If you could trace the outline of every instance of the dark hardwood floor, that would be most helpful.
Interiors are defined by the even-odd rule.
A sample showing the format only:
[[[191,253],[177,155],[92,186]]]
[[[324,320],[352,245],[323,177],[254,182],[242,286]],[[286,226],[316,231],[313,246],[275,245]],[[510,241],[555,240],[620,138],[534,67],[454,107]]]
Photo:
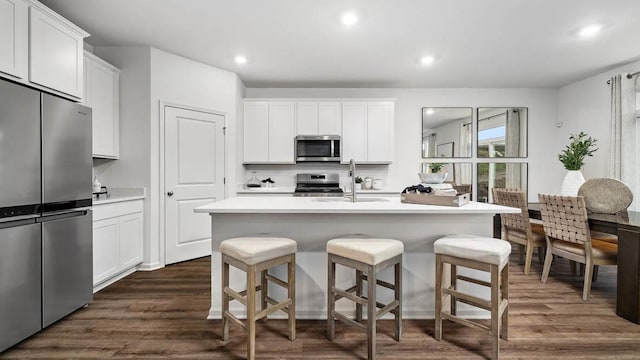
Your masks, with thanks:
[[[147,359],[166,358],[189,359],[243,359],[245,355],[245,341],[242,331],[236,327],[231,328],[231,339],[226,344],[220,340],[220,322],[206,320],[210,302],[210,263],[208,257],[166,267],[155,272],[137,272],[96,294],[92,304],[0,355],[0,359],[119,359],[134,358]],[[534,260],[531,276],[525,276],[512,254],[510,281],[509,340],[501,342],[501,359],[640,359],[640,327],[615,315],[615,267],[601,267],[598,281],[594,284],[589,302],[581,302],[582,277],[571,276],[567,260],[555,261],[547,285],[540,282],[541,266]],[[258,324],[257,359],[366,359],[366,334],[338,323],[334,342],[325,339],[325,321],[298,321],[296,341],[286,339],[286,320],[270,320]],[[392,321],[381,321],[377,335],[379,359],[481,359],[490,357],[490,344],[487,333],[445,322],[443,341],[438,342],[433,339],[434,320],[404,320],[403,340],[397,344],[391,337]]]

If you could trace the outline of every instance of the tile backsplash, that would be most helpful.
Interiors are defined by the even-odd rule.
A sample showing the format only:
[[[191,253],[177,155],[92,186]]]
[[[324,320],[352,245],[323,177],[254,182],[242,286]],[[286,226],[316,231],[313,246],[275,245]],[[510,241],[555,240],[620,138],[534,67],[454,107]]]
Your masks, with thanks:
[[[253,170],[258,179],[262,180],[270,177],[275,182],[275,186],[282,187],[295,187],[296,183],[296,174],[301,173],[338,173],[340,176],[340,185],[343,187],[351,182],[350,178],[348,177],[349,165],[325,163],[310,163],[306,164],[286,165],[244,165],[245,170],[243,178],[239,179],[238,188],[243,187],[246,182],[251,178]],[[388,185],[388,165],[356,165],[356,175],[364,178],[369,177],[382,179],[384,186]]]

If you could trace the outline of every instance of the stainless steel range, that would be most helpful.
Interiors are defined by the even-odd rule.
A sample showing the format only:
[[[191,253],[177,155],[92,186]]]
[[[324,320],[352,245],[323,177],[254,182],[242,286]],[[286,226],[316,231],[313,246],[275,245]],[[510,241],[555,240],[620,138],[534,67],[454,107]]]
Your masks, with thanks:
[[[339,174],[333,173],[335,174],[297,174],[296,178],[297,182],[297,186],[294,193],[294,196],[322,196],[326,197],[333,196],[339,197],[345,195],[339,184]]]

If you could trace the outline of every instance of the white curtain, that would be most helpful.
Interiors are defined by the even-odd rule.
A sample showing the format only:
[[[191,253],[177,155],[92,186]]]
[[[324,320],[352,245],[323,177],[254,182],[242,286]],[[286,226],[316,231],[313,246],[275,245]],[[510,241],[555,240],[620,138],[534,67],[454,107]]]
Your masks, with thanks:
[[[639,173],[638,167],[638,162],[639,158],[636,154],[640,149],[637,143],[638,133],[638,126],[636,118],[636,76],[629,80],[626,75],[619,75],[611,78],[611,112],[609,166],[609,177],[617,179],[625,183],[631,190],[635,198],[629,210],[640,211],[639,202],[637,199],[640,195],[637,178]]]

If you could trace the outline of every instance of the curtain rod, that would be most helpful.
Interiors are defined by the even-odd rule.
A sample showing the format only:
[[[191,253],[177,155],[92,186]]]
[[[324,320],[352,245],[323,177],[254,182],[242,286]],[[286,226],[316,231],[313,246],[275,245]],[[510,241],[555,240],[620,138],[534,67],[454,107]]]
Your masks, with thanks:
[[[636,72],[627,74],[627,79],[631,79],[635,76],[639,74],[640,74],[640,70],[639,72]],[[606,83],[610,85],[611,84],[611,80],[607,80]]]

